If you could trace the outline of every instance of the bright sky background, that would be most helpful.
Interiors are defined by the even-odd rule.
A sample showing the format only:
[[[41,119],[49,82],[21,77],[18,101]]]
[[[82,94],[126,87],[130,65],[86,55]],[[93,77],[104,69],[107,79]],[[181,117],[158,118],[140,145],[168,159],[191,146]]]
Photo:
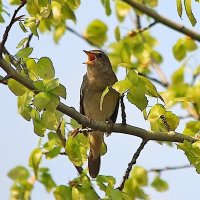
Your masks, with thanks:
[[[37,146],[39,137],[33,133],[33,127],[32,122],[28,122],[21,117],[17,112],[17,98],[10,92],[6,86],[0,84],[1,113],[0,120],[1,124],[0,135],[0,198],[5,200],[9,198],[9,191],[12,181],[6,175],[9,170],[18,165],[28,166],[28,160],[30,152]],[[60,82],[66,86],[68,95],[67,99],[64,103],[79,110],[79,89],[82,81],[82,77],[86,71],[86,67],[81,63],[85,61],[86,57],[82,50],[94,49],[86,43],[68,31],[57,46],[53,41],[52,35],[48,33],[40,35],[40,39],[34,38],[30,45],[34,47],[33,57],[49,56],[52,60],[56,71],[56,75],[60,80]],[[105,139],[108,146],[108,151],[106,155],[102,157],[102,161],[100,174],[116,176],[118,186],[121,181],[127,167],[127,165],[140,143],[140,139],[126,135],[113,133],[111,136]],[[169,183],[170,189],[166,192],[160,193],[148,187],[145,191],[155,200],[172,200],[179,199],[183,200],[196,199],[199,193],[200,178],[194,168],[181,170],[164,172],[161,177]],[[175,145],[173,149],[165,145],[161,145],[155,142],[149,142],[138,159],[137,165],[143,166],[147,169],[156,168],[160,168],[168,166],[176,166],[189,163],[182,151],[177,150]],[[77,23],[75,26],[69,22],[78,32],[82,33],[89,22],[97,17],[109,25],[109,41],[114,41],[113,30],[117,24],[114,13],[111,17],[106,17],[100,1],[84,0],[76,13]],[[171,73],[181,65],[181,63],[176,62],[172,54],[172,47],[178,38],[183,35],[161,25],[156,25],[151,30],[154,36],[158,38],[159,42],[157,48],[162,54],[165,59],[161,66],[169,78]],[[51,173],[57,185],[66,184],[75,177],[77,173],[75,169],[65,156],[61,156],[52,160],[43,160],[41,166],[50,168]],[[159,13],[187,26],[191,27],[185,14],[182,21],[176,11],[176,2],[161,0],[157,9]],[[149,129],[148,123],[143,120],[142,113],[132,105],[126,102],[126,109],[128,117],[128,123],[144,128]],[[21,39],[25,37],[21,30],[15,25],[11,31],[6,44],[7,49],[14,55],[17,51],[15,47]],[[44,188],[40,183],[36,183],[32,195],[32,200],[40,199],[45,200],[53,199],[53,195],[46,192]],[[191,56],[191,66],[195,67],[200,60],[197,56]],[[198,22],[200,21],[199,6],[196,2],[194,12]],[[5,25],[0,24],[0,38],[5,30]],[[12,14],[14,7],[10,7],[6,1],[7,11]],[[129,29],[131,25],[127,21],[127,26],[122,25],[121,28]],[[178,128],[179,133],[183,130],[183,124],[180,124]],[[174,113],[183,115],[179,109],[175,109]],[[116,75],[122,79],[123,75],[122,71]],[[200,22],[194,27],[198,31],[200,27]],[[152,180],[153,174],[150,174],[150,181]],[[7,25],[9,19],[6,17]],[[0,70],[1,75],[5,74]],[[22,15],[25,11],[22,9]],[[120,116],[117,121],[120,122]],[[162,88],[158,87],[161,92]]]

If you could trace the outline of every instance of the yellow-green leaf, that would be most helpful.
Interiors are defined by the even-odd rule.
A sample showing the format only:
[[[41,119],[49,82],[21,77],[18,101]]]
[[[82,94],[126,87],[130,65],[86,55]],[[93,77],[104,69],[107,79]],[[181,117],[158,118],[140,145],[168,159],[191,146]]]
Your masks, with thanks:
[[[9,79],[8,80],[8,86],[11,91],[17,96],[22,96],[27,90],[22,84],[15,80],[11,78]]]
[[[193,27],[197,22],[196,19],[193,14],[191,6],[192,0],[184,0],[185,7],[186,13]]]

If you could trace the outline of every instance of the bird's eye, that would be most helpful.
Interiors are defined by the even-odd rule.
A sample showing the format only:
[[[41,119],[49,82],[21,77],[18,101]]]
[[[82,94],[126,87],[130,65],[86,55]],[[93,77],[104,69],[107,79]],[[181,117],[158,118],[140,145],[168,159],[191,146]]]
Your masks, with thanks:
[[[98,53],[97,56],[98,58],[102,58],[102,53]]]

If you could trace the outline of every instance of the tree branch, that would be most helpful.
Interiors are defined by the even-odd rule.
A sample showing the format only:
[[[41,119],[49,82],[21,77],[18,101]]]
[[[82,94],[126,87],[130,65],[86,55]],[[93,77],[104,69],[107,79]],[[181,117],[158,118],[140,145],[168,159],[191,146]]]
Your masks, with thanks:
[[[87,127],[104,132],[109,132],[112,127],[112,132],[129,135],[135,136],[147,140],[165,141],[176,142],[181,142],[181,143],[185,140],[189,141],[190,142],[194,142],[199,141],[199,140],[193,137],[181,134],[174,132],[166,133],[168,132],[153,132],[137,127],[129,125],[128,124],[124,126],[122,123],[111,125],[107,123],[91,120],[86,117],[78,112],[72,107],[70,107],[62,103],[59,103],[57,110],[58,110],[64,114],[65,114],[76,120],[79,124],[81,124],[85,127]],[[36,94],[40,92],[36,89],[31,80],[21,75],[15,70],[2,58],[0,58],[0,67],[9,75],[14,79],[29,89],[35,92]]]
[[[125,182],[129,177],[129,175],[131,171],[134,164],[136,164],[136,162],[141,152],[144,148],[145,144],[146,145],[148,141],[149,140],[143,139],[140,145],[137,150],[133,156],[131,161],[128,165],[128,167],[123,178],[123,180],[121,184],[118,189],[121,191],[123,190],[125,183]]]
[[[191,165],[184,165],[180,166],[169,167],[161,168],[155,168],[148,170],[149,173],[154,172],[158,172],[158,173],[166,171],[175,170],[184,169],[194,167]]]
[[[21,5],[14,11],[13,15],[9,24],[6,28],[6,29],[3,35],[3,39],[1,43],[0,44],[0,57],[2,57],[2,53],[6,42],[8,37],[9,32],[13,24],[23,16],[20,16],[16,18],[16,16],[19,11],[26,3],[26,1],[21,1]]]
[[[122,0],[122,1],[127,3],[128,4],[133,8],[139,10],[139,11],[144,13],[155,20],[156,21],[166,26],[179,32],[183,34],[185,34],[189,36],[193,39],[199,41],[200,41],[200,34],[184,26],[169,19],[159,14],[154,10],[148,7],[143,4],[137,2],[133,0]]]

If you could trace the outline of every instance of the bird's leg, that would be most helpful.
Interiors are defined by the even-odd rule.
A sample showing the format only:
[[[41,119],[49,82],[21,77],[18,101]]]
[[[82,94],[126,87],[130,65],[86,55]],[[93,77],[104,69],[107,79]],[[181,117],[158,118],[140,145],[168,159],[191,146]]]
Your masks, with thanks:
[[[107,137],[110,136],[113,130],[113,126],[114,124],[112,120],[111,119],[107,119],[106,122],[108,124],[110,124],[110,128],[108,132],[105,133],[105,134]]]
[[[70,135],[73,137],[77,136],[79,133],[82,133],[86,136],[89,134],[87,133],[92,131],[94,130],[88,127],[85,128],[76,128],[72,131]],[[89,122],[88,124],[90,125],[90,124],[92,120],[93,119],[89,117],[91,116],[85,116],[88,118]]]
[[[71,133],[70,135],[74,138],[76,136],[77,136],[80,131],[79,132],[80,128],[75,128]]]

